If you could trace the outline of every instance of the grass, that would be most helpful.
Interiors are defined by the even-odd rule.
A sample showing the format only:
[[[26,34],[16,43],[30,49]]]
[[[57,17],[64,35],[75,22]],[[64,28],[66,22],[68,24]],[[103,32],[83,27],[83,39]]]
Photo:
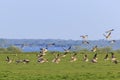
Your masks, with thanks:
[[[98,63],[84,62],[82,61],[83,55],[84,54],[78,54],[77,56],[78,60],[75,62],[69,62],[70,60],[70,54],[69,54],[64,58],[62,58],[60,63],[59,64],[53,63],[51,62],[54,57],[53,54],[48,53],[45,57],[48,58],[49,62],[41,64],[37,62],[37,58],[36,54],[38,53],[30,53],[22,54],[22,53],[17,55],[17,57],[13,54],[9,54],[1,53],[0,56],[0,80],[119,80],[120,78],[120,64],[115,64],[110,61],[106,61],[106,63],[103,59],[105,55],[103,54],[98,54]],[[26,64],[22,63],[17,64],[14,62],[10,64],[8,64],[5,60],[6,56],[8,56],[14,60],[27,58],[30,59],[30,63]],[[89,58],[89,60],[92,59],[93,55],[94,54],[88,54]],[[120,54],[114,54],[116,55],[118,60],[120,59]]]

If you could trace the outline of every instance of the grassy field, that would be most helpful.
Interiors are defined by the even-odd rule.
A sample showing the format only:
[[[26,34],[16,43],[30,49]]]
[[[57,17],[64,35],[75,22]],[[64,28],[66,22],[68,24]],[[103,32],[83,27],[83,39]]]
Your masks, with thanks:
[[[68,54],[65,58],[61,58],[61,62],[59,64],[53,63],[51,62],[54,57],[53,54],[48,53],[45,57],[48,58],[49,62],[45,63],[41,63],[43,64],[37,62],[37,58],[36,54],[38,53],[31,53],[17,54],[17,56],[14,54],[9,54],[1,53],[0,56],[0,80],[120,80],[120,63],[116,64],[112,63],[109,59],[109,61],[104,61],[104,58],[105,54],[98,54],[98,63],[92,63],[91,61],[87,62],[83,62],[83,54],[77,54],[77,59],[79,59],[75,62],[70,62],[70,54]],[[10,64],[9,64],[5,61],[6,57],[7,56],[8,56],[14,61],[18,59],[23,59],[28,58],[30,61],[31,62],[27,64],[21,63],[17,64],[14,62],[13,62]],[[88,54],[89,60],[91,60],[94,54],[93,52],[92,54]],[[120,54],[117,54],[117,52],[115,55],[119,61],[120,58]],[[111,55],[108,56],[111,57]]]

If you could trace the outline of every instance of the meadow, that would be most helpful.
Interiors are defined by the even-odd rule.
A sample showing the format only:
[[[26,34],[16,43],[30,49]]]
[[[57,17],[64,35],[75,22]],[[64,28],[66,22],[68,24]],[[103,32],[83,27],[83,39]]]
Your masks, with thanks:
[[[72,52],[65,57],[63,58],[61,58],[61,60],[59,64],[53,63],[52,60],[54,58],[54,54],[50,52],[47,53],[47,55],[45,55],[45,58],[47,58],[49,62],[43,63],[38,63],[37,60],[37,54],[39,54],[38,52],[16,53],[17,54],[8,53],[2,52],[4,53],[0,53],[0,80],[120,80],[120,63],[116,64],[112,63],[111,60],[105,61],[104,62],[104,58],[105,54],[104,53],[98,54],[98,62],[96,63],[92,63],[91,60],[94,54],[95,53],[87,53],[89,60],[88,62],[84,62],[83,59],[83,53],[78,52],[77,57],[77,61],[73,62],[70,62],[70,59]],[[30,60],[30,62],[26,64],[22,63],[16,63],[15,60],[22,59],[26,59],[26,58]],[[11,63],[10,64],[5,61],[7,55],[8,56],[14,61]],[[115,53],[115,57],[116,56],[119,61],[120,59],[120,55],[119,53]],[[59,53],[62,54],[62,53],[63,52]],[[111,57],[111,55],[108,56]],[[57,51],[56,53],[58,53]]]

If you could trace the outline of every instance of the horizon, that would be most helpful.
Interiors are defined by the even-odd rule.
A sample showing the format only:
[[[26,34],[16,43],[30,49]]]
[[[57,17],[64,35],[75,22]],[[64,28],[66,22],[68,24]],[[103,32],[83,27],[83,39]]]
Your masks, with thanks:
[[[75,39],[54,39],[50,38],[46,39],[48,38],[44,39],[38,38],[39,39],[35,38],[37,39],[29,38],[0,38],[1,39],[2,39],[15,40],[13,39],[18,40],[66,40],[67,41],[68,40],[79,41],[84,41],[82,39],[78,39],[78,40],[77,39],[73,40]],[[88,39],[87,41],[97,41],[102,40],[106,41],[110,41],[112,40],[102,39],[98,39],[94,40],[96,39],[90,39],[92,40]],[[118,40],[120,40],[120,39],[113,39],[117,41]]]

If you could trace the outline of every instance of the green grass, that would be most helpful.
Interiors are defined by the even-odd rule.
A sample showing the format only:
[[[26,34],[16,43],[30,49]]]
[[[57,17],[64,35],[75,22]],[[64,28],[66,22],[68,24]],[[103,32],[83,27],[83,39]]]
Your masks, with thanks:
[[[78,54],[77,56],[78,60],[75,62],[70,62],[70,54],[69,54],[64,58],[62,58],[60,63],[59,64],[53,63],[51,62],[54,57],[53,55],[48,53],[45,57],[48,58],[49,62],[41,64],[37,62],[37,58],[36,54],[38,53],[28,53],[22,54],[22,53],[17,55],[17,57],[13,54],[8,54],[2,53],[4,54],[0,54],[0,80],[120,80],[120,63],[116,64],[115,64],[110,61],[106,61],[106,63],[103,59],[105,55],[106,54],[98,54],[98,63],[85,62],[82,61],[83,55],[84,54]],[[14,62],[10,64],[9,64],[5,61],[6,57],[7,56],[8,56],[14,60],[27,58],[30,59],[30,63],[26,64],[22,63],[17,64]],[[88,54],[89,60],[91,60],[94,54]],[[114,54],[116,55],[118,60],[120,59],[120,54]]]

